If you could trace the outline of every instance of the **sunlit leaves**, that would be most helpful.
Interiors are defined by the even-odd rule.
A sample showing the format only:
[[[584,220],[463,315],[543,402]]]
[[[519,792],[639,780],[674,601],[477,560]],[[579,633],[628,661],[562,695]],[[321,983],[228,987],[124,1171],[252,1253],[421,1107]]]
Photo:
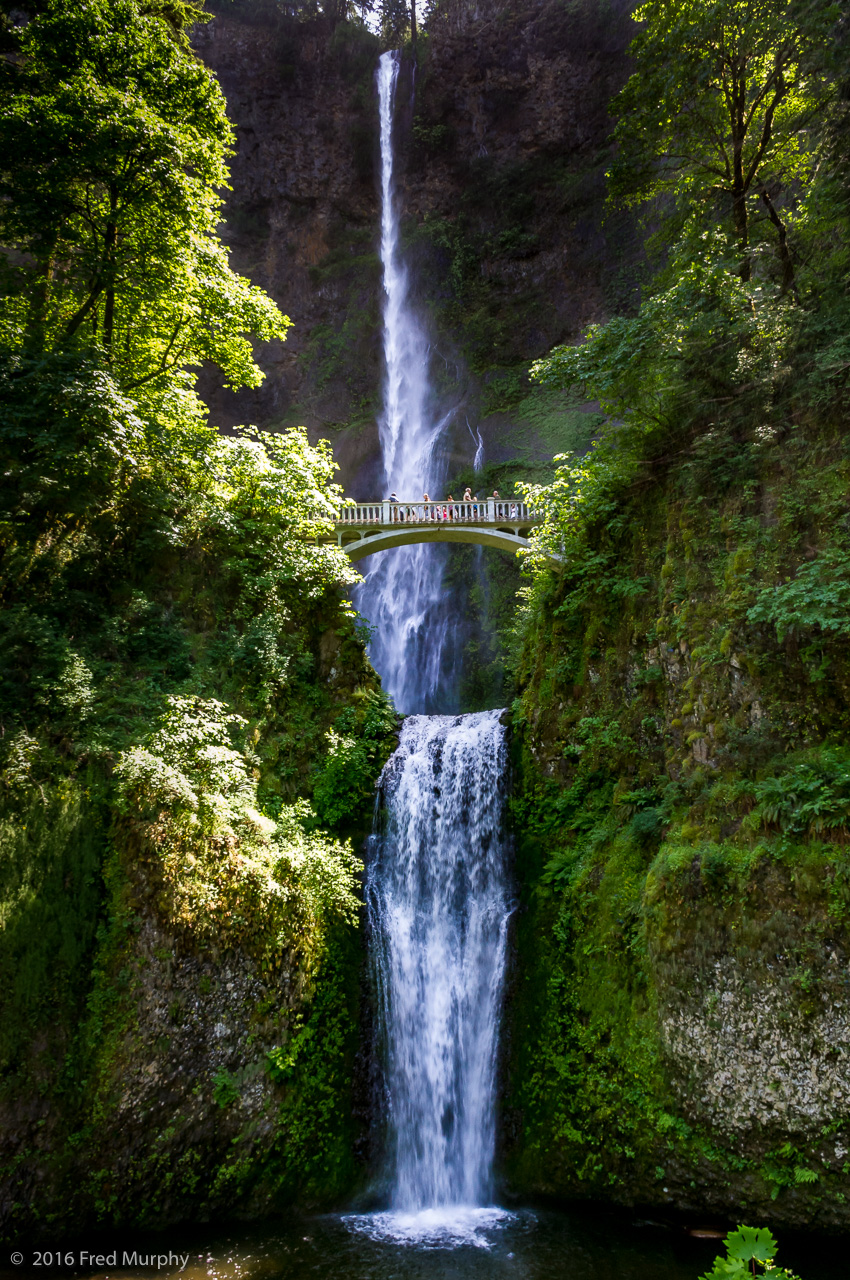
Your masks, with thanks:
[[[261,379],[247,335],[282,340],[289,324],[269,298],[233,272],[216,234],[232,139],[222,94],[213,76],[173,34],[187,5],[141,5],[135,0],[93,0],[82,6],[67,0],[53,0],[44,13],[26,26],[18,70],[0,101],[0,234],[5,242],[26,253],[17,292],[28,304],[5,309],[7,336],[37,349],[70,343],[102,346],[121,385],[133,391],[157,379],[162,384],[181,370],[211,359],[221,367],[230,386],[257,385]]]
[[[784,222],[814,170],[817,137],[812,128],[837,89],[828,64],[833,34],[840,16],[840,5],[825,0],[650,0],[635,15],[642,26],[632,47],[637,69],[614,103],[618,148],[610,174],[614,197],[631,204],[671,194],[686,217],[724,218],[743,249],[752,239],[752,220],[758,215],[765,234],[773,235],[780,206]]]
[[[358,911],[357,876],[362,866],[349,846],[305,827],[312,814],[304,801],[283,809],[275,822],[259,811],[250,753],[238,739],[245,722],[216,699],[170,696],[158,724],[141,744],[123,752],[116,766],[119,810],[156,864],[151,870],[152,884],[160,886],[159,907],[173,927],[191,929],[194,939],[241,945],[259,953],[268,964],[280,963],[283,948],[301,949],[309,961],[319,958],[326,928],[336,920],[354,921]]]
[[[597,400],[612,419],[601,442],[583,459],[562,458],[552,485],[524,487],[525,498],[545,514],[544,524],[532,537],[533,545],[552,554],[588,556],[583,530],[609,520],[625,485],[639,482],[642,468],[688,434],[689,424],[699,422],[703,432],[714,424],[724,432],[733,416],[769,406],[800,322],[798,308],[789,301],[779,301],[760,283],[742,280],[733,268],[734,256],[728,236],[707,233],[685,238],[674,248],[667,287],[648,297],[634,317],[615,317],[603,325],[591,326],[582,345],[558,347],[532,367],[532,376],[546,384],[567,388],[576,387]]]

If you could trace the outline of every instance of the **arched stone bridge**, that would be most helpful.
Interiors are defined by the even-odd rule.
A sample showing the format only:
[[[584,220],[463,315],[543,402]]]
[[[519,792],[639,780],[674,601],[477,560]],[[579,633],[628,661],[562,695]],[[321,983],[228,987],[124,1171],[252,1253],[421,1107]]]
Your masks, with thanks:
[[[347,504],[341,508],[336,526],[337,540],[354,562],[376,552],[408,544],[426,542],[456,542],[490,546],[512,552],[529,546],[528,534],[541,520],[525,503],[488,498],[470,502],[379,502]]]

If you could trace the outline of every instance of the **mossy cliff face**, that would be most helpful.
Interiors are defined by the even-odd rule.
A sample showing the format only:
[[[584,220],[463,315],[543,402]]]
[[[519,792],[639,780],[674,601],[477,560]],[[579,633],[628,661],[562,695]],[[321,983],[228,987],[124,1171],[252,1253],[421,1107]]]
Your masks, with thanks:
[[[847,742],[848,695],[846,565],[847,446],[838,424],[826,430],[802,422],[773,434],[754,432],[724,455],[718,435],[700,442],[686,467],[658,461],[651,483],[630,487],[588,532],[594,565],[556,571],[539,582],[529,610],[520,697],[514,706],[515,816],[522,904],[517,930],[517,963],[509,1002],[504,1164],[515,1190],[671,1206],[802,1226],[845,1227],[850,1219],[850,856],[850,753]]]
[[[153,1224],[259,1212],[294,1200],[329,1202],[356,1181],[352,1092],[359,1012],[359,844],[370,822],[376,776],[393,743],[395,716],[370,665],[344,586],[353,574],[343,552],[316,539],[328,531],[333,460],[294,432],[270,449],[251,439],[227,440],[194,423],[182,433],[172,423],[167,450],[151,428],[129,473],[118,450],[114,472],[89,462],[115,425],[91,425],[73,517],[51,495],[58,485],[47,464],[19,471],[33,515],[4,525],[0,673],[0,1232],[77,1229],[97,1222]],[[58,412],[43,428],[67,433],[69,421]],[[110,386],[105,374],[89,388],[92,399]]]
[[[159,1225],[220,1215],[254,1217],[293,1202],[326,1203],[351,1190],[359,1175],[353,1151],[360,1136],[351,1097],[359,1042],[361,945],[357,925],[357,865],[350,847],[318,830],[309,810],[277,801],[276,785],[296,766],[296,796],[333,765],[333,756],[311,747],[312,738],[343,720],[349,753],[363,776],[336,790],[337,817],[357,846],[366,820],[358,807],[391,743],[392,725],[349,619],[325,608],[324,627],[316,630],[315,679],[303,681],[258,731],[228,733],[233,718],[224,703],[177,695],[139,748],[129,748],[111,771],[98,765],[55,781],[6,765],[1,829],[4,994],[0,1223],[8,1237],[38,1229],[77,1229],[84,1223]],[[363,719],[380,707],[380,733],[362,737]]]

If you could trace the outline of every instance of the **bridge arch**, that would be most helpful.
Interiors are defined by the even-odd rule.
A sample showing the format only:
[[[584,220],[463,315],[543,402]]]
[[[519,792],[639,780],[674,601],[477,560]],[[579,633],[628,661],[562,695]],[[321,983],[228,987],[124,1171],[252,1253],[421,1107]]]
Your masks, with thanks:
[[[528,538],[509,530],[474,526],[429,526],[414,525],[366,534],[341,544],[352,561],[356,561],[381,551],[404,545],[429,542],[443,542],[471,544],[495,547],[512,553],[529,546]]]

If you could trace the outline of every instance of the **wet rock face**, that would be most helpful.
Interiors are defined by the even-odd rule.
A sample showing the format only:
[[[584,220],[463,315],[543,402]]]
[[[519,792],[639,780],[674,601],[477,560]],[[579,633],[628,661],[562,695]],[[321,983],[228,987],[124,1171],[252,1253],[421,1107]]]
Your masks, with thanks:
[[[198,1199],[213,1207],[219,1202],[228,1171],[263,1155],[273,1144],[282,1096],[266,1069],[267,1053],[288,1041],[292,1014],[301,1004],[303,981],[296,964],[284,964],[273,980],[263,976],[249,956],[234,950],[223,959],[201,956],[181,946],[152,914],[141,918],[127,972],[133,993],[132,1014],[111,1052],[107,1075],[101,1080],[101,1097],[112,1101],[109,1146],[97,1154],[112,1187],[113,1207],[129,1218],[139,1213],[153,1221],[173,1221],[197,1209]],[[162,1171],[167,1169],[173,1176],[163,1182]]]
[[[850,1004],[846,996],[847,966],[835,956],[810,999],[789,1003],[787,989],[768,974],[757,975],[728,955],[715,962],[689,997],[667,1007],[660,1017],[660,1030],[675,1092],[686,1115],[705,1121],[728,1138],[745,1138],[753,1133],[810,1137],[846,1115],[850,1106]],[[837,1165],[842,1165],[846,1151],[839,1141],[832,1154]],[[790,966],[779,956],[775,967],[780,971]]]
[[[3,1177],[0,1181],[0,1230],[8,1239],[22,1238],[48,1220],[62,1233],[94,1220],[155,1225],[232,1212],[237,1199],[244,1217],[267,1212],[280,1192],[269,1182],[253,1177],[254,1187],[241,1185],[240,1174],[261,1169],[274,1144],[284,1094],[267,1071],[267,1054],[290,1041],[293,1014],[303,1005],[303,977],[295,963],[284,963],[273,979],[243,952],[202,956],[174,937],[151,912],[139,913],[111,993],[100,993],[106,1036],[86,1076],[89,1098],[83,1110],[57,1106],[46,1068],[43,1095],[21,1091],[1,1102]],[[52,1047],[42,1035],[47,1069]]]
[[[478,363],[523,368],[555,343],[575,337],[618,304],[614,279],[623,276],[625,228],[603,227],[605,147],[611,126],[606,105],[628,75],[627,45],[632,33],[627,4],[491,3],[449,4],[422,39],[418,67],[404,67],[398,93],[399,185],[413,278],[428,304],[436,344],[455,380],[451,396],[476,412],[486,371],[470,374],[463,353],[475,352]],[[375,421],[380,405],[381,357],[377,179],[378,121],[373,79],[380,46],[376,38],[346,23],[308,22],[221,12],[192,36],[199,54],[219,77],[237,133],[225,232],[235,266],[268,291],[295,323],[285,344],[270,344],[258,354],[268,378],[258,391],[227,392],[210,370],[201,380],[201,392],[222,428],[249,421],[275,430],[298,422],[333,440],[344,482],[365,494],[379,473]],[[491,458],[510,422],[495,413],[485,430]],[[455,309],[449,320],[439,311],[444,303]]]

